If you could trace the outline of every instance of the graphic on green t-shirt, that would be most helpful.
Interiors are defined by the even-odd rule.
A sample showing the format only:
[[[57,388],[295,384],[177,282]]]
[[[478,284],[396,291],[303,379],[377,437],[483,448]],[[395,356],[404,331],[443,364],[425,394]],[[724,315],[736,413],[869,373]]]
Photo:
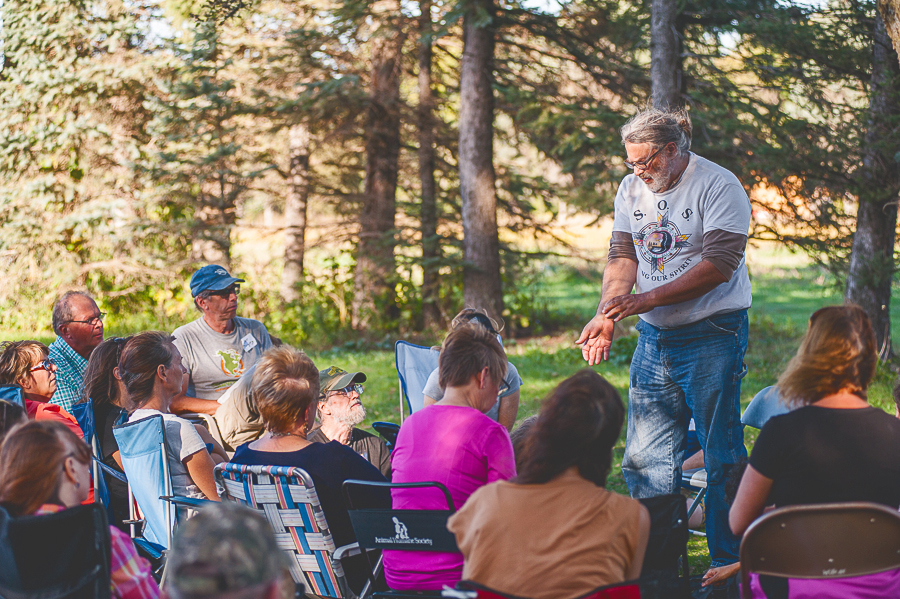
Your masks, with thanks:
[[[217,350],[215,353],[221,358],[221,367],[223,372],[228,375],[237,378],[243,374],[243,360],[236,350],[229,349],[227,350]]]

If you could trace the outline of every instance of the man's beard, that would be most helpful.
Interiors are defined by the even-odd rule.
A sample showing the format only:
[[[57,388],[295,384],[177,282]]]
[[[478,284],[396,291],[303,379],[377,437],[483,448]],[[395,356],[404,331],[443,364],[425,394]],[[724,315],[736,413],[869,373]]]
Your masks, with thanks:
[[[361,404],[351,407],[350,407],[341,414],[334,415],[334,419],[342,424],[350,426],[355,426],[363,422],[366,416],[366,412],[365,407]]]
[[[642,176],[649,176],[653,179],[649,182],[645,181],[644,182],[652,193],[658,193],[670,187],[674,178],[670,169],[670,161],[660,155],[656,161],[653,170],[643,172]]]

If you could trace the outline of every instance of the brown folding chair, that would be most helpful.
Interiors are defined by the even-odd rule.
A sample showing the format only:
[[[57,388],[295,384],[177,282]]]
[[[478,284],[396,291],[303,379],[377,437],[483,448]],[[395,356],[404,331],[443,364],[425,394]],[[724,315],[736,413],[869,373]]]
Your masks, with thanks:
[[[865,502],[823,504],[790,506],[774,510],[755,521],[745,532],[740,548],[742,598],[751,598],[750,573],[783,578],[812,579],[844,578],[876,573],[900,568],[900,512],[883,505]]]

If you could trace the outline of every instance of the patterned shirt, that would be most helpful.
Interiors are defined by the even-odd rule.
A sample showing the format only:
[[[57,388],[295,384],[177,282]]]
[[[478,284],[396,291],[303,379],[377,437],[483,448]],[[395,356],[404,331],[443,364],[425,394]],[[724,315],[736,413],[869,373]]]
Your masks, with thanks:
[[[65,411],[70,411],[73,405],[80,399],[83,389],[83,377],[88,361],[80,355],[63,340],[59,336],[49,347],[49,356],[57,366],[56,378],[57,386],[56,391],[52,397],[51,402],[62,407]]]
[[[144,558],[139,556],[130,537],[115,527],[110,526],[111,554],[110,572],[111,576],[110,585],[113,597],[124,599],[157,599],[160,595],[160,589],[152,576],[149,562]],[[54,513],[64,510],[63,506],[52,504],[45,504],[36,510],[35,515]]]

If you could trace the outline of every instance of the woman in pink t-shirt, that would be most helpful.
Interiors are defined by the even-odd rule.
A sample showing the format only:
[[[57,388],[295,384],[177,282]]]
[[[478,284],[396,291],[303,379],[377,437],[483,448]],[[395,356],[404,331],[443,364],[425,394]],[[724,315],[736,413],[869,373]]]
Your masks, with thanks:
[[[510,479],[516,475],[514,454],[508,433],[504,427],[484,415],[495,403],[507,366],[505,353],[497,338],[481,325],[469,324],[453,330],[444,341],[439,360],[439,382],[444,391],[442,400],[412,415],[402,426],[392,456],[393,483],[438,481],[447,487],[458,510],[474,491],[492,481]],[[459,553],[384,551],[384,569],[388,586],[401,590],[440,590],[445,585],[454,586],[461,578],[464,557]],[[394,509],[447,509],[446,500],[437,489],[394,489],[392,495]]]

